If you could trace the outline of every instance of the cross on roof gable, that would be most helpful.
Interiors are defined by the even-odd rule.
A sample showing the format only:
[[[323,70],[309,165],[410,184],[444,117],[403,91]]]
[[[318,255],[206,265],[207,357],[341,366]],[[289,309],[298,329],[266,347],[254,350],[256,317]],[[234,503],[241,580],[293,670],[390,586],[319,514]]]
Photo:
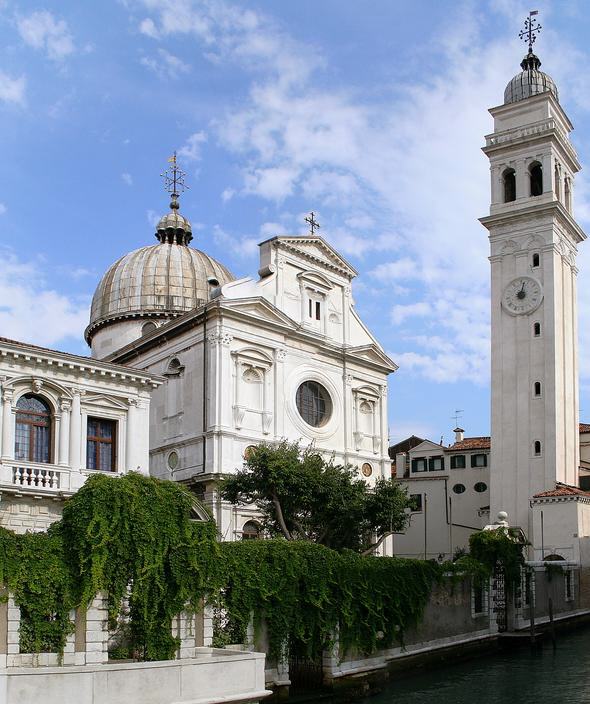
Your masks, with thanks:
[[[317,236],[277,236],[259,244],[261,247],[271,244],[278,248],[283,249],[304,259],[329,270],[335,271],[349,279],[356,277],[358,273],[336,250],[321,237]]]

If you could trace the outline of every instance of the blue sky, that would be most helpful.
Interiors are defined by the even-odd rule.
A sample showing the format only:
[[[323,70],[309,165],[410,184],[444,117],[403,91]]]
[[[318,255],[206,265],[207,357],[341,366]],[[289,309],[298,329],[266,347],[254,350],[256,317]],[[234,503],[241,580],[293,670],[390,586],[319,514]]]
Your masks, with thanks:
[[[195,245],[225,263],[238,276],[256,274],[258,242],[274,234],[304,233],[303,216],[312,208],[318,214],[323,234],[360,272],[353,291],[358,311],[401,369],[390,378],[390,423],[392,440],[414,433],[450,442],[455,408],[463,411],[461,422],[469,434],[489,434],[489,282],[487,233],[477,221],[489,208],[489,169],[480,148],[492,126],[487,108],[501,103],[504,86],[517,71],[526,47],[516,38],[529,6],[515,1],[453,2],[378,0],[132,0],[70,1],[0,0],[0,334],[86,355],[82,336],[93,291],[104,270],[120,255],[153,241],[153,223],[168,207],[159,176],[170,153],[177,148],[191,187],[182,200],[182,211],[194,223]],[[590,23],[585,2],[539,2],[541,33],[536,48],[545,69],[558,83],[561,102],[575,125],[574,141],[583,165],[590,165],[590,78],[587,45]],[[590,245],[583,245],[579,261],[581,396],[582,417],[590,419]],[[590,218],[588,179],[582,173],[576,181],[576,214],[583,228]]]

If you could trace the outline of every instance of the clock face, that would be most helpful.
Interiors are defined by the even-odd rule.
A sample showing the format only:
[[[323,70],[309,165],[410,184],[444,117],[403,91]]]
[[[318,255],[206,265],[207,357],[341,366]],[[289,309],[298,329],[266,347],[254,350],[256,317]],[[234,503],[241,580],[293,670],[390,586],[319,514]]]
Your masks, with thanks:
[[[534,278],[527,276],[523,276],[515,279],[508,284],[505,289],[502,298],[502,304],[505,310],[513,315],[527,314],[536,310],[541,303],[543,298],[543,294],[541,284]]]

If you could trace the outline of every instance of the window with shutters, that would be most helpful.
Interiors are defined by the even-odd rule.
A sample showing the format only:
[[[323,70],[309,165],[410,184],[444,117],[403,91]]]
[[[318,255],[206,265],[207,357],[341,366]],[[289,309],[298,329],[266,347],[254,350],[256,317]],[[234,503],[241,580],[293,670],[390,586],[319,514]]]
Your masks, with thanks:
[[[471,467],[487,467],[487,454],[475,454],[471,456]]]
[[[444,470],[444,456],[436,456],[434,457],[430,457],[428,461],[428,467],[429,471],[439,471]]]
[[[427,471],[427,458],[413,458],[412,461],[412,472],[423,472]]]
[[[465,455],[451,455],[451,469],[462,469],[466,467]]]

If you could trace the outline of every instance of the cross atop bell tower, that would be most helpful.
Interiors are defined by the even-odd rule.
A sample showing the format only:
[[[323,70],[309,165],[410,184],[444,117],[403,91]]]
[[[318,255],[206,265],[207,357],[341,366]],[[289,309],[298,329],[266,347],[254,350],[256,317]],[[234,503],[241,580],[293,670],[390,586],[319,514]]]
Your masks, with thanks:
[[[540,69],[541,62],[531,50],[539,28],[531,13],[521,34],[529,49],[519,72],[506,86],[503,104],[491,109],[495,130],[487,136],[483,150],[490,160],[491,188],[490,214],[480,220],[489,231],[491,272],[492,450],[491,516],[506,510],[512,525],[518,525],[531,537],[530,499],[535,493],[555,489],[556,482],[577,485],[579,463],[576,263],[577,245],[586,238],[573,216],[573,184],[580,165],[568,135],[574,128],[559,102],[555,81]]]

